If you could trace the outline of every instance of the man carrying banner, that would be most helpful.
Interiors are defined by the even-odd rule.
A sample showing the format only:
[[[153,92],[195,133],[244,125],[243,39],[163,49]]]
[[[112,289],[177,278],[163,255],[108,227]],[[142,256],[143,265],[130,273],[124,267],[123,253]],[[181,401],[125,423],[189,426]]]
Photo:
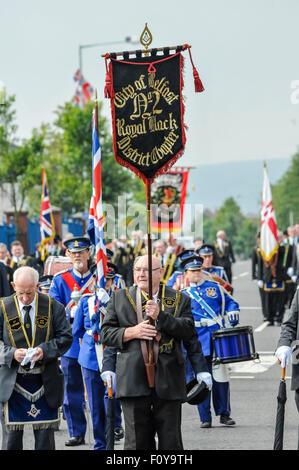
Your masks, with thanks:
[[[62,272],[55,275],[49,292],[50,296],[62,303],[65,306],[70,323],[72,323],[77,307],[75,302],[71,296],[75,294],[78,298],[84,294],[91,292],[92,286],[92,274],[89,268],[90,250],[89,252],[90,240],[86,237],[75,237],[66,240],[63,242],[67,249],[66,253],[73,263],[73,268]],[[80,347],[78,338],[74,338],[71,348],[61,357],[61,365],[65,378],[65,393],[63,407],[68,427],[70,438],[65,444],[67,446],[77,446],[83,444],[86,431],[86,421],[84,409],[85,400],[84,395],[84,389],[81,368],[78,362],[78,356]]]
[[[13,286],[16,293],[0,301],[0,378],[1,382],[0,393],[0,402],[5,403],[5,423],[9,431],[7,438],[6,450],[23,450],[23,430],[25,424],[33,424],[36,450],[55,450],[54,430],[58,428],[60,419],[59,412],[63,397],[64,378],[59,368],[57,359],[68,349],[72,341],[71,329],[67,321],[64,308],[60,303],[46,295],[38,292],[38,272],[31,267],[21,267],[15,271]]]
[[[125,422],[125,450],[155,450],[155,433],[157,432],[160,450],[179,450],[183,448],[181,434],[181,403],[186,400],[185,362],[181,344],[182,339],[187,341],[196,335],[190,307],[190,300],[179,292],[160,284],[163,273],[160,262],[156,257],[152,256],[152,282],[153,300],[148,300],[149,281],[148,256],[142,256],[135,261],[134,270],[135,286],[116,291],[112,294],[102,326],[101,336],[103,345],[118,347],[116,370],[117,379],[116,388],[116,397],[121,399]],[[154,340],[155,368],[154,384],[149,385],[143,353],[148,340]],[[144,315],[153,320],[155,325],[150,324],[149,320],[142,320]]]

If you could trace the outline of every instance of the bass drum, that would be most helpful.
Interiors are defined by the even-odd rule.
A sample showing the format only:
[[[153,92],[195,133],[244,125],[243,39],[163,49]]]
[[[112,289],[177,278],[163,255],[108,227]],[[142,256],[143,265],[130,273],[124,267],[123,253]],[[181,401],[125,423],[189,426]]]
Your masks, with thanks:
[[[62,256],[50,256],[46,259],[44,267],[44,275],[53,275],[53,276],[59,273],[60,272],[64,271],[73,267],[73,264],[70,258]]]

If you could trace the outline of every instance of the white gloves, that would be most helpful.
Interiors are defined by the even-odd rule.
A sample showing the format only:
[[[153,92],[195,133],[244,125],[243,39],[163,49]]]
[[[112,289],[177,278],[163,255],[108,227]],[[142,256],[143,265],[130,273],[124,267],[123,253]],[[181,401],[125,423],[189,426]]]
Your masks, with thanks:
[[[107,383],[108,387],[110,388],[112,384],[111,383],[111,378],[114,383],[115,379],[115,373],[111,371],[106,371],[101,374],[101,379],[102,377],[103,382]]]
[[[262,280],[258,280],[257,283],[259,288],[263,288],[264,284]]]
[[[239,322],[239,313],[235,312],[230,313],[228,312],[227,316],[230,324],[232,325],[230,326],[234,326],[238,324]]]
[[[293,267],[289,267],[287,270],[287,273],[289,277],[292,277],[294,275],[294,271]]]
[[[295,275],[291,276],[292,281],[295,283],[296,283],[297,279],[297,277],[298,276]]]
[[[79,306],[75,305],[70,309],[70,318],[75,318],[76,310],[77,312],[78,307]]]
[[[100,288],[96,290],[96,293],[98,298],[101,303],[106,304],[109,302],[110,298],[108,294],[105,289],[101,288]]]
[[[201,372],[196,375],[196,378],[199,384],[202,382],[205,382],[206,385],[210,392],[212,388],[212,376],[210,373],[206,372]]]
[[[32,357],[36,350],[36,348],[28,348],[28,349],[24,358],[22,362],[21,361],[21,366],[25,366],[26,365],[30,362],[31,362]],[[35,363],[31,363],[30,365],[30,369],[32,369],[34,367]]]
[[[284,346],[280,346],[275,352],[275,355],[279,360],[281,363],[281,368],[287,367],[285,366],[289,364],[289,362],[291,355],[291,347],[282,345]]]

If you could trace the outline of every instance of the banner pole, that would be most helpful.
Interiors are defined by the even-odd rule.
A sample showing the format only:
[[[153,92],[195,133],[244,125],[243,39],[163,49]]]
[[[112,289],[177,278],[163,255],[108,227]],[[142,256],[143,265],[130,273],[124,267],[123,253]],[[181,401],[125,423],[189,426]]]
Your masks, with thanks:
[[[147,228],[148,250],[148,263],[149,285],[149,299],[153,299],[152,284],[152,250],[151,227],[151,183],[147,178],[146,183],[146,193],[147,215]],[[149,345],[148,354],[149,360],[149,364],[153,364],[154,360],[153,353],[153,340],[149,340],[148,347]],[[154,324],[153,320],[150,317],[149,320],[150,324]]]
[[[149,180],[146,180],[146,193],[147,215],[147,228],[148,250],[148,259],[149,281],[149,299],[153,299],[152,286],[152,249],[151,228],[151,184]]]

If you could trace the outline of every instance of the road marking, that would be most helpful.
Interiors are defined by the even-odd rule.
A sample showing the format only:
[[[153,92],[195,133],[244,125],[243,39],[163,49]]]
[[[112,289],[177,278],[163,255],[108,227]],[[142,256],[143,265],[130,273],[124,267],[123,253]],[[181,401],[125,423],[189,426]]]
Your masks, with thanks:
[[[254,376],[230,376],[230,379],[254,379]]]
[[[246,307],[240,306],[240,309],[250,309],[252,310],[259,309],[263,308],[260,306],[256,307],[250,306],[244,306]]]
[[[253,331],[255,332],[259,332],[263,331],[268,325],[269,323],[270,322],[266,321],[264,322],[258,327]]]
[[[259,353],[259,360],[254,360],[228,364],[229,374],[254,374],[266,372],[270,367],[277,363],[277,360],[275,356],[267,355],[263,355]]]
[[[232,276],[234,277],[231,279],[236,280],[239,279],[237,278],[243,277],[249,274],[249,272],[244,272],[236,276]]]

